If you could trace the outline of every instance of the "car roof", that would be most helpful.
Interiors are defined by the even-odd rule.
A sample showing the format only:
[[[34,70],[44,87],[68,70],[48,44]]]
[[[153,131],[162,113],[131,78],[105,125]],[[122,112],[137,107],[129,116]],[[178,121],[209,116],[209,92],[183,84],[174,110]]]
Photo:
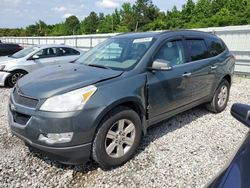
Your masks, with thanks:
[[[34,45],[34,47],[43,48],[54,48],[52,47],[59,48],[64,47],[76,49],[74,47],[61,44],[46,44],[44,45]]]
[[[163,36],[170,35],[168,36],[174,35],[197,36],[204,36],[211,37],[215,37],[217,36],[211,33],[195,30],[168,30],[170,31],[152,32],[144,32],[126,33],[118,35],[117,35],[113,38],[142,38],[153,37],[157,38]]]
[[[156,32],[135,32],[133,33],[127,33],[119,34],[113,37],[114,38],[132,38],[130,39],[137,38],[141,38],[154,37],[159,34]]]
[[[19,44],[13,43],[0,43],[0,44],[5,45],[12,45],[19,46]]]

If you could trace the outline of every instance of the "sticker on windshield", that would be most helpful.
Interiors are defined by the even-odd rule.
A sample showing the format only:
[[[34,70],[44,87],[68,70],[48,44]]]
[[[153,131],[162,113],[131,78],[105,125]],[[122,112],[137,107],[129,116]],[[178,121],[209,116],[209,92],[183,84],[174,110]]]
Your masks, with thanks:
[[[142,38],[136,39],[132,42],[135,43],[141,43],[150,42],[154,39],[151,37],[147,37],[149,38]]]

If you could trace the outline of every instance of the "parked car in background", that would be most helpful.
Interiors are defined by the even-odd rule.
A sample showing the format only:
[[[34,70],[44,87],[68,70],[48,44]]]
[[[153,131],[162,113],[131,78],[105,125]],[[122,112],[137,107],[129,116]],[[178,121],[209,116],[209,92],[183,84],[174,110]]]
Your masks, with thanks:
[[[229,164],[208,186],[210,188],[249,188],[250,186],[250,170],[249,172],[250,166],[250,132],[249,132],[246,137],[244,141],[232,159]],[[231,109],[231,113],[233,117],[234,117],[249,128],[250,128],[250,105],[242,104],[234,104]]]
[[[81,50],[71,47],[63,45],[37,45],[39,46],[34,46],[26,48],[10,56],[0,58],[0,86],[9,85],[7,86],[13,87],[16,83],[18,79],[31,72],[38,69],[46,66],[57,65],[68,63],[75,60],[83,53]]]
[[[0,56],[6,56],[11,55],[23,49],[23,47],[17,44],[7,43],[0,43]]]
[[[170,31],[161,33],[135,33],[119,35],[109,39],[88,52],[75,62],[59,67],[42,68],[19,80],[10,97],[8,118],[10,127],[13,134],[22,139],[28,146],[33,147],[66,164],[77,164],[82,163],[91,158],[95,160],[102,168],[112,168],[123,164],[131,158],[137,149],[142,135],[146,133],[148,127],[177,114],[201,104],[205,103],[208,109],[215,113],[219,113],[226,108],[229,96],[235,64],[235,59],[221,39],[211,34],[195,31]]]

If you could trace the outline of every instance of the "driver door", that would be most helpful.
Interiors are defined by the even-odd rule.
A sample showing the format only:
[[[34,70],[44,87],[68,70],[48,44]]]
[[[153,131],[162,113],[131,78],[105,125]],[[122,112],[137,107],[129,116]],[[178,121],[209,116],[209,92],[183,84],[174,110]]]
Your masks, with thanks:
[[[33,58],[31,57],[29,61],[32,61],[32,71],[34,71],[34,70],[48,66],[55,65],[57,60],[56,52],[56,48],[47,48],[43,49],[34,54],[33,57],[39,57],[37,58]]]
[[[186,57],[184,49],[185,44],[182,37],[176,37],[163,42],[159,49],[153,57],[153,61],[158,60],[163,60],[169,62],[172,67],[172,70],[162,71],[148,71],[147,75],[148,79],[147,85],[148,91],[148,103],[149,119],[154,118],[158,116],[164,117],[167,113],[184,106],[191,102],[192,98],[192,85],[191,81],[189,77],[189,72],[192,72],[192,67],[190,64],[186,64]]]

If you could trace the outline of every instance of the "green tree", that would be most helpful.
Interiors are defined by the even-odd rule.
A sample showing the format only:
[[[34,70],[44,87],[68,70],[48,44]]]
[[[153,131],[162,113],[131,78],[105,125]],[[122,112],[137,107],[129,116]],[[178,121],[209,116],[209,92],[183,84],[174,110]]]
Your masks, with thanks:
[[[120,24],[123,28],[124,29],[128,31],[134,31],[136,26],[136,21],[134,17],[134,11],[132,7],[131,3],[124,3],[121,8],[120,12],[121,18],[121,22]]]
[[[221,10],[221,9],[225,7],[228,1],[229,0],[213,0],[211,3],[212,13],[215,14]]]
[[[137,30],[145,30],[145,25],[150,23],[152,22],[158,17],[159,13],[159,8],[158,8],[153,4],[151,0],[137,0],[134,5],[133,7],[134,11],[133,10],[134,14]]]
[[[97,29],[98,31],[98,33],[110,33],[114,31],[114,27],[113,18],[111,15],[108,15],[104,17],[101,19],[99,16],[99,24]]]
[[[156,31],[157,30],[163,30],[167,29],[166,20],[166,16],[164,12],[160,12],[157,18],[152,21],[153,22],[148,23],[145,27],[146,30]]]
[[[182,8],[182,12],[181,15],[182,13],[182,18],[186,23],[191,21],[194,15],[195,5],[195,4],[192,0],[188,0],[186,4],[184,4]]]
[[[25,29],[21,28],[12,29],[0,28],[0,36],[43,36],[50,35],[54,36],[78,34],[83,33],[90,34],[94,33],[123,32],[140,31],[157,30],[174,29],[187,28],[210,27],[218,26],[241,25],[250,24],[250,0],[189,0],[183,5],[181,10],[178,10],[176,6],[165,12],[160,12],[158,7],[153,4],[151,0],[136,0],[133,4],[128,2],[123,4],[120,9],[116,9],[110,14],[99,13],[91,12],[85,19],[80,22],[75,15],[67,18],[65,22],[52,25],[48,25],[44,22],[40,20],[34,24],[27,26]]]
[[[99,23],[99,19],[98,15],[94,12],[91,12],[84,20],[83,19],[82,26],[84,33],[88,34],[92,34],[97,32],[97,30]]]
[[[174,6],[172,10],[167,12],[166,24],[167,29],[178,29],[183,28],[183,26],[184,22],[182,18],[181,11],[178,10],[176,6]]]
[[[76,16],[71,16],[67,18],[66,17],[65,26],[65,31],[67,35],[72,35],[79,34],[80,28],[80,22]]]
[[[40,20],[37,22],[36,21],[37,35],[40,36],[47,36],[48,32],[47,25],[44,21]]]

